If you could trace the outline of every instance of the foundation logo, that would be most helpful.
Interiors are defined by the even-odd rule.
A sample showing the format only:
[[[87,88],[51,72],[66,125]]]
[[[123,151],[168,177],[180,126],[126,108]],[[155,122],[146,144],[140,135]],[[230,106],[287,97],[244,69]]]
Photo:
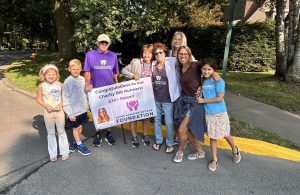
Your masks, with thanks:
[[[106,61],[106,60],[102,60],[101,59],[100,64],[104,66],[104,64],[105,66],[107,62]]]
[[[139,105],[139,104],[138,100],[136,100],[127,102],[126,103],[127,108],[131,111],[136,110],[137,110],[137,109]]]

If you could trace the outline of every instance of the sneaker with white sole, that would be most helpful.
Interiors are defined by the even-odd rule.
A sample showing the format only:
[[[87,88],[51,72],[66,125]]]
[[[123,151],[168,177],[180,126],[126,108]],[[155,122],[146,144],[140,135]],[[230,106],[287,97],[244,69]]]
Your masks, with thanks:
[[[208,170],[215,171],[216,171],[218,163],[217,161],[213,160],[209,163],[208,167],[210,169]]]
[[[136,136],[131,138],[132,147],[137,148],[139,148],[139,141],[137,137]]]
[[[72,142],[69,147],[69,152],[73,153],[74,152],[75,152],[77,148],[77,144],[76,141],[72,141]]]
[[[178,163],[182,162],[183,158],[183,152],[181,152],[177,151],[175,156],[173,160],[174,162]]]
[[[91,153],[91,151],[87,149],[88,148],[84,145],[86,144],[81,143],[83,144],[80,144],[77,148],[79,153],[83,155],[90,155]]]
[[[150,139],[149,136],[145,135],[142,136],[142,141],[145,146],[149,146],[151,142],[150,143]]]
[[[105,140],[108,144],[109,145],[115,145],[115,141],[116,142],[111,133],[107,133],[109,134],[106,134]]]
[[[188,154],[188,159],[191,160],[193,160],[205,158],[205,152],[201,152],[203,153],[198,154],[200,153],[193,153],[189,155]]]
[[[239,151],[239,148],[236,146],[235,146],[237,151],[235,154],[233,151],[233,162],[235,163],[239,163],[241,160],[241,155]]]
[[[93,141],[92,146],[95,147],[99,147],[102,141],[102,136],[99,134],[97,134]]]

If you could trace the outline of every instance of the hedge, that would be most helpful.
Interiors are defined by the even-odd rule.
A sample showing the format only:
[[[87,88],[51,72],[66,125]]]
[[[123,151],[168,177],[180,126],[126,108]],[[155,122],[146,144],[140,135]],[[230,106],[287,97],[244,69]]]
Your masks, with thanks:
[[[268,21],[261,23],[237,25],[233,27],[228,68],[229,70],[248,71],[252,71],[256,72],[267,71],[271,66],[275,64],[275,27],[273,22]],[[204,28],[174,28],[167,32],[162,32],[154,34],[148,37],[135,37],[133,32],[122,35],[123,43],[115,43],[112,50],[122,53],[123,62],[127,63],[134,57],[139,57],[140,49],[143,44],[152,43],[159,41],[165,43],[169,46],[174,32],[177,31],[183,31],[186,35],[188,40],[188,44],[192,51],[196,59],[199,59],[207,57],[212,57],[218,60],[219,68],[221,68],[223,59],[227,29],[226,25],[208,26]]]

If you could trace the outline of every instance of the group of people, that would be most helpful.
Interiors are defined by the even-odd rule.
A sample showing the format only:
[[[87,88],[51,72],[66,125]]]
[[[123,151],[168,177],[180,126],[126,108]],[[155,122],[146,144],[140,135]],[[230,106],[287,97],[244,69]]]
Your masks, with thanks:
[[[204,141],[204,132],[210,137],[211,161],[208,166],[211,171],[215,171],[218,165],[217,152],[217,140],[224,137],[232,148],[233,163],[240,163],[241,155],[230,134],[230,124],[224,100],[225,82],[216,72],[217,64],[214,59],[203,59],[197,62],[187,44],[187,40],[184,32],[175,32],[171,44],[172,49],[168,50],[167,46],[160,42],[143,46],[141,50],[141,58],[132,60],[130,64],[122,69],[122,74],[129,79],[138,80],[145,77],[151,77],[157,114],[154,119],[155,140],[152,147],[155,151],[159,151],[163,143],[162,126],[162,120],[164,116],[166,127],[166,136],[165,140],[166,146],[165,153],[174,153],[176,143],[179,142],[178,149],[174,157],[174,162],[182,162],[187,141],[194,146],[196,152],[186,156],[190,160],[205,158],[205,153],[200,143]],[[57,143],[55,137],[55,124],[57,128],[60,153],[63,161],[69,158],[69,152],[77,151],[86,156],[91,153],[80,139],[82,131],[82,126],[87,120],[88,103],[86,97],[86,93],[96,88],[118,83],[118,63],[116,54],[108,49],[111,41],[107,35],[102,34],[97,37],[97,48],[86,53],[84,65],[84,77],[80,76],[81,66],[80,61],[75,59],[70,61],[69,66],[70,75],[63,84],[59,83],[59,73],[57,67],[53,65],[46,65],[41,69],[40,74],[42,82],[39,86],[37,98],[37,102],[45,108],[44,118],[48,134],[48,148],[51,162],[57,160]],[[143,133],[141,138],[144,145],[148,147],[151,143],[149,135],[150,118],[142,119],[143,125]],[[68,147],[68,142],[64,128],[64,111],[67,115],[67,122],[73,129],[74,140]],[[137,134],[137,121],[130,122],[130,128],[132,135],[131,141],[133,147],[139,147],[139,140]],[[100,146],[102,139],[101,132],[97,130],[92,145],[95,147]],[[109,128],[107,129],[105,139],[109,145],[114,145],[115,141]]]

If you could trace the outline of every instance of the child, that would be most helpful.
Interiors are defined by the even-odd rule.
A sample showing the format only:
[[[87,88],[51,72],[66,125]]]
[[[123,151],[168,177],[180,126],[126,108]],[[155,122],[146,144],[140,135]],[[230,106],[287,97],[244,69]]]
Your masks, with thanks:
[[[152,73],[151,66],[153,44],[143,45],[141,52],[141,57],[143,57],[139,60],[133,60],[131,64],[122,69],[122,74],[126,77],[130,79],[138,80],[138,79],[146,77],[150,77]],[[150,144],[150,140],[148,136],[148,133],[150,124],[150,120],[148,117],[147,119],[143,119],[143,133],[142,140],[145,146],[149,146]],[[131,132],[133,137],[131,138],[132,146],[133,147],[139,147],[139,141],[136,133],[137,121],[133,121],[135,122],[130,122],[130,126]]]
[[[85,82],[84,77],[80,76],[80,73],[82,69],[81,63],[78,59],[74,59],[69,62],[69,70],[71,74],[68,78],[64,81],[62,94],[63,96],[63,108],[67,115],[68,116],[67,121],[68,125],[73,128],[73,134],[75,141],[72,142],[69,148],[69,152],[75,152],[76,148],[81,155],[89,155],[92,153],[87,148],[83,142],[82,144],[80,137],[82,133],[82,125],[87,122],[87,116],[88,106],[87,99],[85,91]]]
[[[48,135],[47,134],[48,145],[48,149],[51,161],[57,161],[57,142],[55,134],[55,125],[58,133],[59,149],[60,153],[62,156],[62,160],[67,160],[69,157],[68,142],[66,133],[64,128],[65,120],[64,113],[62,109],[62,102],[61,93],[62,85],[59,81],[59,74],[58,70],[56,66],[51,64],[48,64],[41,68],[39,75],[42,82],[39,86],[38,89],[36,101],[45,108],[44,119]]]
[[[225,87],[225,83],[223,79],[217,82],[213,81],[212,75],[217,68],[216,61],[212,59],[204,59],[202,62],[202,76],[204,79],[202,90],[203,97],[199,97],[198,100],[199,103],[204,103],[204,106],[206,114],[207,129],[207,133],[210,138],[210,143],[212,160],[208,165],[209,170],[214,171],[217,169],[218,162],[217,157],[217,140],[224,137],[231,147],[232,148],[233,160],[234,163],[239,163],[241,159],[241,155],[237,146],[236,146],[232,137],[230,134],[230,124],[224,99]]]

